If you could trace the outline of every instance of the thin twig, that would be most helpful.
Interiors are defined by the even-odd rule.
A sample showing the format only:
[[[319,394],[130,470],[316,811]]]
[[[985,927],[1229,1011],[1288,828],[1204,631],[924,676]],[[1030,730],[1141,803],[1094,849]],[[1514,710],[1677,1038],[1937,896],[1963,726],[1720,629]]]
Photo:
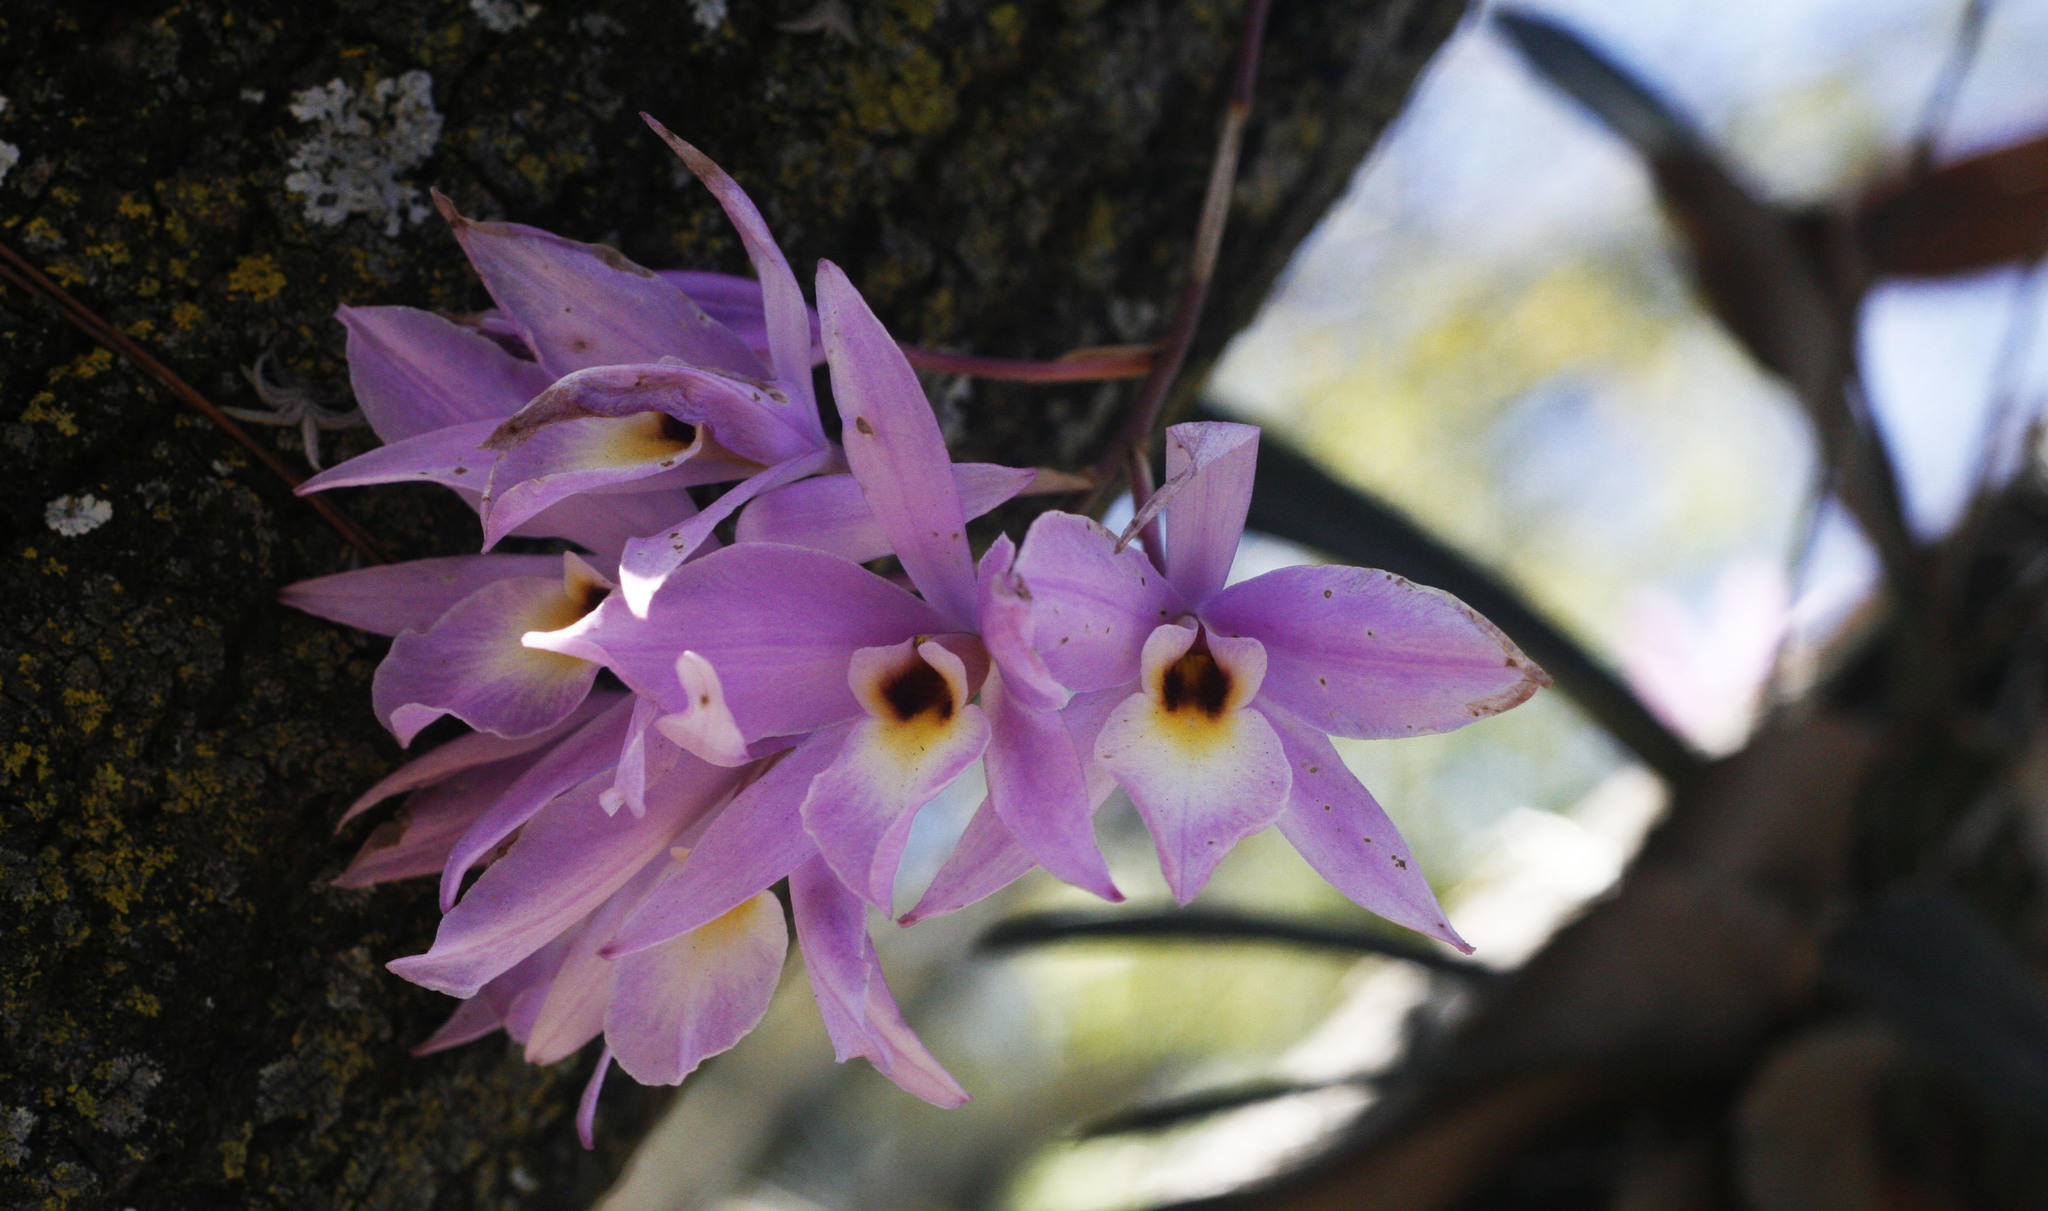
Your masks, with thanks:
[[[1981,44],[1991,5],[1989,0],[1966,0],[1947,57],[1925,102],[1915,128],[1916,135],[1908,157],[1907,180],[1917,180],[1925,176],[1931,167],[1939,137],[1946,127]]]
[[[996,380],[1032,383],[1061,383],[1118,380],[1143,377],[1151,372],[1157,352],[1156,346],[1144,345],[1078,350],[1051,361],[1022,360],[953,353],[906,345],[901,348],[912,365],[920,370]]]
[[[1245,130],[1251,110],[1258,63],[1269,6],[1268,0],[1250,0],[1237,50],[1229,97],[1220,127],[1186,279],[1169,329],[1148,375],[1139,389],[1120,435],[1096,469],[1099,479],[1108,482],[1121,462],[1128,474],[1134,510],[1141,508],[1153,490],[1149,451],[1153,430],[1166,397],[1180,371],[1193,342],[1220,251]],[[1150,557],[1163,568],[1164,553],[1156,520],[1143,527],[1142,541]]]
[[[1284,918],[1185,909],[1157,912],[1048,912],[1015,917],[996,924],[976,944],[986,950],[1008,950],[1059,942],[1091,940],[1183,940],[1279,944],[1387,957],[1469,980],[1491,979],[1494,973],[1483,965],[1443,952],[1432,946],[1377,930],[1335,926]]]
[[[143,349],[126,334],[75,299],[7,245],[0,242],[0,279],[31,295],[39,295],[54,306],[63,317],[105,347],[127,359],[147,377],[152,378],[227,433],[290,487],[297,488],[302,478],[194,388]],[[330,502],[315,496],[305,499],[368,563],[386,562],[375,541]]]

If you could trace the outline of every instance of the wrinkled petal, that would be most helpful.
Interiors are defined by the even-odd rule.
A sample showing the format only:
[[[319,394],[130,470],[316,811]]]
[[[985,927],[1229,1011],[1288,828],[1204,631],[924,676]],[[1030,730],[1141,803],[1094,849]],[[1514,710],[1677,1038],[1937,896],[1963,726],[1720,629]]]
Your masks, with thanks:
[[[696,513],[696,506],[685,489],[648,490],[570,497],[553,504],[511,531],[517,536],[561,538],[579,544],[591,553],[593,561],[607,568],[617,568],[625,546],[636,538],[674,525]]]
[[[824,446],[824,439],[793,418],[789,399],[781,385],[737,378],[679,362],[598,366],[569,374],[543,391],[502,424],[489,443],[495,448],[510,450],[550,427],[580,420],[660,415],[689,428],[708,430],[717,447],[760,463],[776,462]]]
[[[906,642],[854,652],[847,678],[868,713],[852,727],[838,756],[812,783],[801,808],[802,818],[819,851],[847,884],[884,910],[891,910],[895,878],[916,812],[980,756],[989,743],[989,723],[980,708],[969,705],[968,671],[959,657],[937,642]]]
[[[995,893],[1035,868],[1036,864],[998,816],[990,803],[985,800],[975,812],[957,845],[914,907],[898,919],[905,925],[955,911]]]
[[[646,814],[646,786],[672,769],[680,751],[655,728],[656,720],[661,708],[650,699],[635,694],[626,740],[621,750],[612,785],[600,793],[600,805],[609,813],[615,813],[623,806],[637,816]]]
[[[552,728],[528,736],[509,739],[485,733],[470,733],[453,739],[397,768],[359,796],[345,812],[336,830],[363,811],[392,796],[446,779],[481,765],[510,760],[553,742],[619,701],[623,696],[607,690],[592,693],[570,716]]]
[[[485,419],[418,434],[364,453],[306,479],[293,490],[300,495],[337,488],[389,483],[434,483],[471,493],[483,491],[496,455],[481,444],[496,429],[499,422]]]
[[[678,1084],[706,1058],[730,1048],[755,1027],[766,1012],[780,978],[787,947],[787,929],[780,903],[772,894],[762,893],[696,930],[615,960],[617,973],[604,1023],[606,1042],[623,1071],[645,1084]]]
[[[740,515],[735,536],[741,542],[779,542],[828,552],[858,563],[891,554],[891,547],[856,478],[850,475],[821,475],[759,495]],[[979,517],[1024,491],[1037,475],[1036,470],[981,463],[955,464],[953,471],[964,515],[970,519]]]
[[[1256,426],[1219,422],[1178,424],[1168,428],[1166,456],[1167,481],[1160,494],[1168,498],[1165,511],[1168,576],[1187,601],[1200,603],[1224,586],[1240,540],[1252,490],[1259,432]]]
[[[445,913],[456,903],[464,875],[550,801],[611,768],[616,763],[632,713],[632,704],[623,700],[547,750],[482,814],[448,854],[440,882],[440,909]]]
[[[450,713],[475,728],[508,737],[530,734],[560,722],[582,701],[594,679],[597,666],[570,656],[523,647],[522,637],[526,632],[559,630],[587,614],[595,604],[591,593],[570,591],[561,579],[515,578],[488,584],[445,612],[430,630],[399,635],[373,679],[373,704],[378,715],[403,744],[439,716]]]
[[[679,156],[694,175],[711,191],[740,235],[760,284],[762,321],[774,376],[789,393],[796,415],[807,422],[817,440],[823,439],[810,379],[812,336],[810,313],[797,280],[756,206],[731,176],[693,146],[670,132],[645,112],[640,116]]]
[[[1264,693],[1323,732],[1359,738],[1383,738],[1448,731],[1521,703],[1549,680],[1499,629],[1451,595],[1378,570],[1308,566],[1280,569],[1230,587],[1201,607],[1204,622],[1225,633],[1257,638],[1265,647],[1270,665]]]
[[[703,431],[676,425],[663,414],[645,413],[634,416],[573,420],[540,429],[516,447],[501,452],[492,465],[479,506],[484,528],[484,546],[489,548],[547,508],[573,496],[671,490],[741,478],[753,472],[756,466],[705,444]]]
[[[1003,671],[1009,692],[1024,705],[1037,710],[1058,710],[1066,705],[1072,693],[1058,681],[1035,646],[1036,627],[1031,596],[1023,580],[1015,571],[1016,546],[1007,534],[1000,534],[985,553],[978,569],[978,613],[982,638],[993,663]]]
[[[859,715],[860,708],[846,682],[847,661],[857,649],[899,642],[907,636],[947,631],[948,624],[924,602],[858,565],[819,552],[771,544],[742,544],[709,554],[674,571],[641,617],[624,600],[609,599],[574,628],[530,640],[545,649],[603,663],[629,686],[675,712],[691,709],[676,672],[678,652],[695,652],[718,671],[726,705],[747,739],[802,733]]]
[[[763,368],[740,339],[706,315],[683,291],[607,246],[576,242],[521,224],[473,221],[457,214],[451,202],[437,193],[433,197],[488,291],[513,322],[552,378],[591,366],[651,362],[673,355],[695,365],[758,378]]]
[[[835,877],[823,859],[814,859],[790,875],[792,913],[815,999],[840,1063],[856,1055],[867,1057],[883,1075],[911,1094],[949,1109],[968,1101],[966,1092],[929,1052],[905,1022],[884,979],[867,926],[866,904]]]
[[[848,465],[867,495],[868,505],[910,577],[927,600],[962,628],[971,628],[975,615],[975,578],[962,507],[951,469],[951,461],[932,410],[907,360],[842,271],[830,261],[820,261],[817,291],[835,402],[843,421],[841,439]]]
[[[697,812],[709,809],[731,784],[732,772],[685,761],[662,784],[670,794],[651,797],[647,816],[606,815],[597,804],[598,787],[592,783],[547,805],[528,822],[507,854],[490,866],[442,921],[433,946],[427,953],[392,961],[388,969],[410,981],[456,996],[472,996],[482,985],[566,931],[666,851]]]
[[[1438,939],[1468,954],[1473,949],[1454,931],[1399,831],[1318,730],[1269,706],[1263,709],[1279,735],[1292,769],[1291,791],[1279,824],[1284,835],[1319,874],[1336,889],[1361,906],[1394,923]]]
[[[358,405],[378,438],[388,444],[444,428],[508,417],[549,385],[554,377],[537,364],[512,355],[494,340],[430,312],[399,306],[341,307],[336,316],[347,328],[346,352],[350,378]]]
[[[1093,520],[1071,514],[1050,512],[1033,521],[1013,568],[1032,604],[1033,645],[1061,684],[1077,692],[1100,690],[1136,680],[1143,643],[1155,627],[1183,613],[1181,599],[1138,547],[1116,550],[1115,536]]]
[[[1180,904],[1191,902],[1231,846],[1271,824],[1284,808],[1291,779],[1288,762],[1274,728],[1259,712],[1244,705],[1256,693],[1263,670],[1256,648],[1211,635],[1211,664],[1202,667],[1195,629],[1171,624],[1156,629],[1145,644],[1143,688],[1114,710],[1097,740],[1094,755],[1125,788],[1154,837],[1168,885]],[[1207,669],[1207,675],[1190,671],[1190,663]]]
[[[560,569],[558,555],[472,555],[426,559],[363,568],[297,582],[279,590],[279,602],[324,619],[381,635],[396,636],[403,631],[426,631],[445,611],[486,584],[507,578],[546,576]]]
[[[759,494],[833,467],[839,456],[836,450],[823,449],[804,454],[767,468],[727,489],[709,506],[670,525],[666,530],[626,543],[620,561],[620,578],[625,601],[634,613],[644,617],[664,580],[710,540],[714,528]]]
[[[818,852],[804,829],[799,807],[814,777],[835,759],[850,727],[824,729],[795,748],[732,799],[713,819],[679,866],[672,866],[627,920],[606,950],[610,955],[626,954],[660,943],[717,919],[784,877]]]
[[[985,683],[981,701],[992,731],[985,758],[989,800],[1013,837],[1036,862],[1061,879],[1113,902],[1124,900],[1095,841],[1091,817],[1100,799],[1091,799],[1082,759],[1058,711],[1034,710],[1007,692],[999,670]]]

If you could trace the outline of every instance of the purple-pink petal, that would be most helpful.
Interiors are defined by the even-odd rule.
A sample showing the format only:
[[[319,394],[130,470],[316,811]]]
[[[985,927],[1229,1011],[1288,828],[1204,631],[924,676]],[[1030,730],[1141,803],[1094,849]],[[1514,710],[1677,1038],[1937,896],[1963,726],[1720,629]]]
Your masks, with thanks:
[[[889,540],[876,519],[857,480],[851,475],[818,475],[760,495],[740,514],[735,535],[739,542],[777,542],[820,550],[861,563],[891,553]],[[1036,470],[981,463],[955,464],[953,471],[965,517],[977,518],[1024,491],[1037,475]]]
[[[1123,900],[1094,838],[1092,819],[1100,798],[1091,795],[1080,752],[1058,711],[1033,709],[1008,692],[999,669],[989,675],[981,699],[992,732],[985,756],[989,802],[1026,853],[1055,876],[1115,903]]]
[[[764,365],[773,363],[768,341],[763,292],[759,282],[749,277],[708,271],[686,270],[656,270],[659,275],[682,289],[710,315],[738,335]],[[823,361],[822,343],[815,311],[806,307],[806,318],[809,334],[808,366],[814,367]]]
[[[1309,724],[1331,734],[1360,738],[1386,738],[1448,731],[1518,705],[1549,680],[1499,629],[1451,595],[1381,571],[1348,567],[1304,566],[1280,569],[1227,588],[1200,608],[1203,620],[1219,631],[1258,639],[1266,649],[1269,668],[1263,692]]]
[[[622,700],[622,695],[612,691],[598,691],[591,694],[570,716],[554,727],[529,736],[510,739],[480,732],[461,735],[405,763],[368,789],[348,806],[336,830],[360,813],[391,796],[433,784],[479,766],[514,759],[550,743]]]
[[[385,444],[437,430],[483,420],[503,420],[548,386],[553,376],[533,362],[514,356],[490,338],[433,313],[406,307],[341,307],[336,316],[347,328],[346,354],[354,395],[371,428]]]
[[[952,1108],[969,1100],[966,1093],[929,1052],[905,1022],[884,979],[867,926],[866,904],[835,877],[820,857],[805,864],[790,875],[792,914],[816,1002],[840,1063],[860,1054],[899,1087],[937,1106]]]
[[[608,815],[597,804],[598,785],[592,782],[542,808],[525,826],[508,852],[485,871],[442,922],[429,952],[393,961],[388,968],[413,982],[457,996],[472,996],[482,985],[562,934],[664,853],[696,815],[710,808],[733,782],[733,772],[695,762],[681,762],[661,784],[662,794],[651,794],[646,816]]]
[[[707,544],[715,527],[757,495],[836,466],[839,452],[828,448],[801,454],[765,469],[725,490],[718,498],[700,512],[687,513],[666,528],[625,544],[620,563],[620,581],[625,602],[635,614],[645,617],[654,596],[666,578]]]
[[[681,289],[608,247],[577,242],[520,224],[469,220],[458,214],[444,196],[434,198],[492,297],[516,325],[542,367],[555,377],[592,366],[657,362],[670,355],[699,366],[757,378],[764,370],[743,341],[705,314]]]
[[[928,601],[962,628],[971,628],[975,615],[976,582],[962,507],[951,469],[951,461],[932,410],[907,360],[841,269],[829,261],[820,261],[817,291],[835,402],[843,421],[841,439],[849,466],[865,491],[869,506],[909,576]]]
[[[603,1025],[607,1046],[621,1068],[643,1084],[678,1084],[706,1058],[730,1048],[755,1027],[767,1010],[780,977],[787,946],[787,931],[779,901],[764,892],[695,930],[614,960],[617,969]]]
[[[1361,906],[1394,923],[1438,939],[1468,954],[1473,948],[1454,932],[1412,853],[1391,820],[1342,761],[1323,733],[1271,706],[1262,708],[1278,733],[1292,770],[1291,789],[1278,825],[1291,844],[1329,884]]]
[[[456,903],[464,875],[546,804],[583,783],[609,770],[617,761],[633,711],[632,703],[622,701],[544,751],[476,820],[447,854],[440,883],[440,908],[445,913]]]
[[[1167,429],[1166,469],[1168,478],[1160,494],[1171,497],[1163,511],[1166,526],[1167,574],[1186,600],[1198,603],[1223,588],[1240,540],[1252,490],[1259,431],[1255,426],[1220,422],[1178,424]]]
[[[469,493],[482,492],[497,454],[481,446],[500,422],[484,419],[425,432],[373,449],[308,478],[294,489],[299,496],[335,488],[391,483],[435,483]]]
[[[731,176],[695,147],[673,134],[645,112],[640,116],[677,154],[717,200],[741,237],[761,287],[761,314],[774,377],[786,388],[797,413],[821,442],[823,437],[810,380],[812,339],[810,314],[794,274],[754,203]]]
[[[567,656],[523,647],[521,638],[526,632],[559,630],[587,613],[593,603],[568,591],[561,578],[521,578],[493,581],[445,612],[428,631],[400,634],[373,679],[373,706],[403,745],[442,714],[454,715],[474,728],[509,737],[532,734],[562,721],[584,699],[596,675],[596,665]]]
[[[765,465],[823,446],[825,441],[791,416],[791,404],[780,385],[738,378],[681,363],[602,365],[571,373],[538,394],[502,424],[489,443],[495,448],[511,450],[549,426],[585,419],[661,415],[690,428],[706,430],[718,448]],[[684,441],[688,438],[672,425],[669,430]]]
[[[1183,608],[1178,595],[1137,546],[1116,550],[1116,537],[1093,520],[1071,514],[1047,513],[1032,523],[1013,568],[1032,604],[1032,643],[1057,681],[1074,692],[1096,691],[1132,681],[1138,676],[1140,654],[1147,636],[1159,625],[1178,617]]]
[[[525,763],[505,761],[467,768],[412,794],[394,818],[377,825],[333,885],[340,887],[365,887],[401,879],[431,875],[442,869],[453,846],[474,823],[520,776]]]
[[[560,557],[552,555],[473,555],[425,559],[368,567],[301,581],[283,587],[278,594],[281,603],[325,619],[384,636],[428,629],[447,610],[483,586],[505,578],[547,576],[559,571]]]
[[[975,812],[957,845],[916,904],[898,919],[905,925],[952,912],[992,895],[1032,870],[1036,865],[986,799]]]
[[[666,941],[724,915],[816,855],[816,847],[804,829],[799,807],[812,780],[836,757],[850,728],[843,726],[822,730],[785,755],[716,814],[679,866],[672,866],[629,917],[606,950],[611,954],[625,954]]]
[[[685,709],[675,663],[678,652],[695,651],[718,671],[727,705],[746,739],[802,733],[858,715],[860,708],[846,682],[847,661],[856,649],[895,643],[909,636],[947,631],[949,625],[924,602],[862,567],[819,552],[772,544],[742,544],[709,554],[676,570],[651,602],[646,617],[636,617],[625,602],[609,598],[590,619],[562,634],[536,637],[533,642],[607,665],[637,692],[655,698],[671,711]]]

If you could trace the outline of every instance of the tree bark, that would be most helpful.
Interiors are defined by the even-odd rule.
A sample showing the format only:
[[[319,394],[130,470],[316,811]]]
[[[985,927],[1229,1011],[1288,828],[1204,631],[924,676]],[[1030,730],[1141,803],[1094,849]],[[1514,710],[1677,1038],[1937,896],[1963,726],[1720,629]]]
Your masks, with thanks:
[[[0,238],[222,405],[257,406],[239,371],[270,350],[284,377],[330,406],[348,406],[336,305],[392,302],[461,312],[487,302],[451,239],[397,207],[325,225],[287,185],[294,155],[315,171],[399,165],[394,188],[439,186],[467,212],[614,243],[642,264],[741,269],[745,260],[720,214],[633,115],[643,107],[707,150],[752,192],[796,265],[838,259],[901,338],[989,355],[1034,356],[1158,336],[1194,224],[1240,6],[1159,0],[1035,5],[908,0],[863,4],[724,4],[422,4],[351,0],[286,9],[169,0],[87,13],[59,3],[15,4],[0,21],[1,138],[21,152],[0,186]],[[328,886],[365,831],[331,832],[344,804],[400,758],[369,712],[369,680],[385,644],[282,609],[278,586],[349,566],[338,534],[217,429],[33,298],[0,291],[0,431],[7,453],[0,783],[0,1205],[147,1208],[585,1205],[613,1176],[656,1104],[613,1079],[596,1154],[583,1154],[568,1123],[588,1061],[536,1070],[497,1042],[417,1061],[405,1054],[453,1004],[379,970],[428,944],[437,918],[425,886],[350,892]],[[1367,4],[1278,6],[1214,307],[1195,353],[1199,365],[1248,317],[1298,241],[1329,205],[1462,8],[1451,0],[1374,0]],[[1076,467],[1098,458],[1127,389],[954,387],[937,400],[962,456]],[[422,70],[443,125],[423,162],[360,145],[323,167],[303,91],[338,79],[359,95]],[[345,493],[339,503],[396,556],[473,550],[475,523],[458,504],[423,490]],[[104,524],[69,535],[87,494],[112,507]],[[329,462],[367,447],[364,432],[325,434]],[[257,436],[299,464],[296,430],[268,427]]]

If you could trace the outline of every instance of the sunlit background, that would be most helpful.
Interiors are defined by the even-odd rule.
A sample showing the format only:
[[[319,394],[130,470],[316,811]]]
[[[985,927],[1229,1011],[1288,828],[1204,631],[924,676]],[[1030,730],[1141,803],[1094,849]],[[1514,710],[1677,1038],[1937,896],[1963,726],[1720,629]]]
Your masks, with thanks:
[[[1813,452],[1791,402],[1696,303],[1644,170],[1625,147],[1539,81],[1476,19],[1447,45],[1401,119],[1209,384],[1215,407],[1266,426],[1503,574],[1706,752],[1731,750],[1866,591],[1872,563],[1850,525],[1814,500]],[[802,980],[789,977],[763,1029],[693,1078],[606,1207],[1102,1209],[1149,1206],[1227,1189],[1273,1169],[1357,1115],[1412,1033],[1457,1010],[1456,983],[1403,964],[1275,945],[1079,941],[990,956],[973,948],[991,922],[1031,909],[1092,907],[1092,899],[1040,875],[956,918],[877,938],[908,1017],[976,1098],[959,1112],[928,1109],[859,1064],[836,1067]],[[1604,46],[1680,105],[1758,192],[1781,201],[1827,206],[1898,170],[1920,132],[1965,6],[1953,0],[1759,0],[1721,4],[1575,0],[1540,6]],[[1661,808],[1659,784],[1555,694],[1447,737],[1339,746],[1412,842],[1461,931],[1487,965],[1513,966],[1614,878]],[[1987,431],[2031,412],[2048,378],[2021,274],[2005,271],[1937,285],[1881,286],[1862,316],[1863,368],[1923,533],[1948,526],[1982,470]],[[2048,1],[1991,4],[1982,42],[1934,142],[1940,159],[1996,147],[2048,127]],[[1198,903],[1363,926],[1368,923],[1271,833],[1238,847]],[[1102,813],[1100,834],[1118,880],[1139,907],[1168,903],[1144,829],[1120,798]],[[966,784],[925,812],[901,894],[928,878],[979,796]],[[1215,1091],[1282,1091],[1239,1107],[1154,1129],[1126,1113]],[[1254,541],[1241,553],[1239,576],[1314,556]]]

